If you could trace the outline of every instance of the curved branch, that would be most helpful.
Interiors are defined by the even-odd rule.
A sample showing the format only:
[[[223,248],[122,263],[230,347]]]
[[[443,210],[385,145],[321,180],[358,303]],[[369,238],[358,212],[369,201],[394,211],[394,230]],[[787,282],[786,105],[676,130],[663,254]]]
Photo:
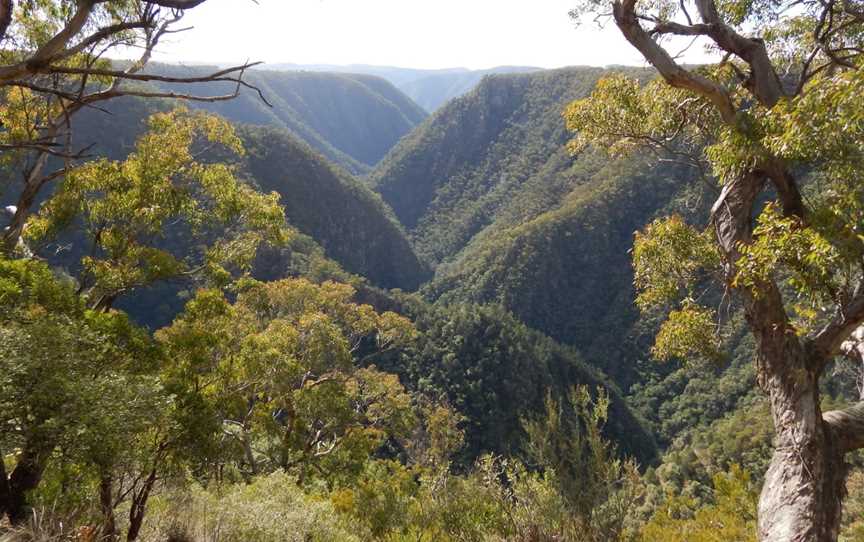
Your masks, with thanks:
[[[783,213],[785,217],[795,217],[805,224],[807,223],[807,216],[808,212],[798,185],[794,177],[786,165],[777,159],[766,160],[763,164],[776,191]]]
[[[747,38],[739,34],[731,27],[723,22],[716,7],[714,0],[695,0],[697,9],[707,29],[707,35],[722,49],[739,57],[749,65],[752,71],[751,76],[746,85],[760,101],[764,105],[769,108],[776,104],[784,94],[782,85],[764,44],[763,40]]]
[[[823,420],[833,435],[836,443],[842,452],[848,452],[856,450],[864,447],[864,400],[844,409],[825,412],[823,415]]]
[[[141,29],[149,27],[151,22],[142,20],[115,24],[101,28],[74,46],[66,49],[49,60],[52,62],[73,56],[81,52],[104,39],[127,30]]]
[[[70,40],[84,28],[91,14],[96,0],[78,0],[77,5],[78,9],[62,29],[25,61],[12,65],[0,67],[0,83],[15,79],[27,74],[37,73],[42,68],[51,62],[55,57],[63,52]]]
[[[113,0],[76,0],[77,9],[65,26],[24,61],[6,66],[0,66],[0,84],[24,76],[42,73],[54,62],[73,55],[102,40],[126,30],[153,27],[152,12],[147,10],[139,21],[120,23],[102,28],[72,47],[68,47],[70,42],[83,30],[91,16],[96,4],[109,3]],[[207,0],[146,0],[148,5],[159,6],[181,11],[191,9],[202,4]],[[11,22],[13,4],[13,0],[0,0],[0,40],[4,37]]]
[[[711,39],[717,46],[728,54],[736,55],[747,63],[751,70],[750,76],[744,80],[744,84],[764,106],[771,108],[784,94],[782,84],[762,40],[747,38],[738,33],[730,26],[723,22],[713,0],[696,0],[696,7],[704,23],[683,24],[672,21],[658,21],[651,30],[646,33],[647,36],[671,34],[682,36],[705,36]],[[634,41],[630,40],[657,69],[663,71],[646,52],[650,44],[637,45]],[[638,21],[638,17],[632,9],[633,21]],[[659,54],[655,51],[651,54],[656,58]],[[636,28],[631,28],[631,33],[635,33]]]
[[[724,122],[730,125],[736,123],[736,113],[729,94],[718,84],[700,75],[691,72],[678,65],[665,49],[661,47],[641,25],[635,10],[635,0],[618,0],[613,3],[613,14],[615,22],[625,37],[658,71],[669,84],[675,87],[690,90],[704,97],[716,106]]]
[[[864,324],[864,289],[860,284],[851,301],[836,314],[832,321],[820,330],[810,343],[811,351],[823,365],[835,356],[841,353],[841,346],[860,325]]]

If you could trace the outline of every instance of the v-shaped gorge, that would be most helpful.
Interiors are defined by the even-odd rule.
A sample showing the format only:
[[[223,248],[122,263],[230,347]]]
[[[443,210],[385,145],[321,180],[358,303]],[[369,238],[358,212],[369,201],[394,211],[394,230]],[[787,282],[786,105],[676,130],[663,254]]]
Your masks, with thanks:
[[[599,79],[615,70],[578,67],[532,73],[487,76],[473,92],[449,103],[402,140],[368,177],[370,183],[390,206],[408,232],[420,257],[436,268],[435,278],[422,290],[429,299],[450,302],[498,303],[530,326],[558,340],[578,347],[591,363],[600,367],[626,387],[635,380],[636,361],[646,355],[648,336],[643,337],[632,329],[636,321],[629,252],[634,233],[661,211],[680,208],[682,212],[700,212],[685,205],[694,189],[687,167],[657,166],[642,158],[611,159],[589,151],[573,157],[566,145],[573,135],[566,130],[562,112],[569,103],[588,94]],[[648,70],[625,68],[629,75],[645,79],[652,76]]]

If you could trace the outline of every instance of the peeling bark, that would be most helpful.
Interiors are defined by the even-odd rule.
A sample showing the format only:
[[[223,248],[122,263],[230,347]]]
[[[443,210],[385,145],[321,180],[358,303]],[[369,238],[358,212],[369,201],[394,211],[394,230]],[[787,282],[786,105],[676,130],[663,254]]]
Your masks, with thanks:
[[[757,373],[760,385],[768,393],[776,433],[775,450],[765,480],[758,507],[759,539],[764,542],[834,541],[838,536],[845,476],[844,449],[835,431],[824,421],[819,405],[818,381],[822,366],[790,326],[780,290],[773,281],[765,281],[752,288],[736,288],[742,300],[748,325],[757,342]],[[736,263],[741,256],[740,247],[752,242],[752,213],[757,198],[768,180],[765,171],[754,170],[726,185],[712,212],[718,243],[723,254],[726,279],[731,288],[737,272]]]
[[[838,537],[845,486],[846,465],[843,458],[844,452],[838,445],[828,424],[824,423],[819,408],[818,377],[814,374],[796,370],[789,373],[797,382],[793,383],[781,374],[771,377],[768,384],[773,416],[777,433],[774,451],[760,497],[758,511],[759,539],[764,542],[836,541]],[[791,365],[807,364],[806,358],[793,359]]]

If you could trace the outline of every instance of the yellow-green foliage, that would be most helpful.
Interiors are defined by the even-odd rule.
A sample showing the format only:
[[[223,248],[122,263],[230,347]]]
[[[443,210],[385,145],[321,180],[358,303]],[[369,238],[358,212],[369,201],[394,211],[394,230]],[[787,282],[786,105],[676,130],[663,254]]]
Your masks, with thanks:
[[[642,311],[648,313],[672,306],[677,308],[668,313],[659,330],[652,353],[656,358],[661,360],[698,358],[712,360],[719,359],[716,317],[713,309],[701,306],[694,299],[700,281],[719,270],[720,258],[710,231],[700,232],[690,226],[679,216],[675,215],[654,221],[636,234],[633,248],[634,282],[638,292],[636,303]]]
[[[773,279],[783,279],[797,295],[794,307],[799,317],[799,327],[804,331],[820,316],[824,317],[834,301],[838,292],[852,283],[856,263],[844,259],[844,252],[824,234],[825,229],[804,226],[798,218],[784,216],[776,204],[768,204],[758,218],[754,234],[754,242],[741,248],[742,256],[738,263],[738,271],[735,281],[736,285],[753,289],[758,296],[759,283]]]
[[[648,311],[673,304],[684,297],[693,295],[698,281],[707,272],[717,271],[720,263],[719,253],[713,241],[713,233],[709,231],[700,232],[688,224],[678,214],[662,219],[657,219],[635,234],[633,249],[634,283],[638,292],[636,303],[642,311]]]
[[[719,351],[719,338],[717,331],[716,314],[712,309],[700,306],[688,298],[682,304],[681,308],[670,312],[658,331],[652,351],[652,355],[657,359],[665,361],[673,359],[684,360],[695,358],[711,361],[716,361],[720,359],[721,355]]]
[[[576,134],[569,144],[571,152],[579,152],[591,144],[613,155],[626,154],[639,147],[670,148],[685,141],[689,144],[698,144],[718,125],[718,118],[708,103],[688,91],[674,88],[657,78],[647,84],[621,74],[614,74],[600,80],[589,97],[572,102],[564,112],[567,128]]]
[[[94,466],[112,465],[118,455],[128,452],[130,443],[160,421],[168,403],[156,376],[161,357],[148,332],[132,324],[124,313],[87,310],[70,281],[59,278],[41,261],[0,259],[0,419],[2,452],[10,454],[10,467],[14,468],[24,449],[42,461],[46,483],[31,496],[31,501],[49,501],[58,509],[67,509],[77,505],[83,493],[92,487]],[[62,449],[59,459],[53,456],[56,449]]]
[[[557,415],[559,406],[550,399],[548,418],[525,423],[539,464],[531,471],[519,460],[488,455],[482,456],[467,474],[455,475],[439,463],[405,465],[392,461],[369,462],[359,477],[333,492],[330,498],[337,510],[364,525],[374,537],[395,542],[411,540],[434,541],[560,540],[595,542],[623,539],[626,535],[625,519],[640,496],[641,485],[635,465],[618,460],[612,454],[612,446],[599,435],[609,401],[603,394],[592,400],[586,387],[575,389],[570,398],[578,419],[571,422]],[[451,414],[438,412],[426,419],[431,434],[450,426]]]
[[[542,509],[552,506],[555,512],[536,528],[551,537],[556,531],[551,527],[557,524],[557,530],[567,538],[591,541],[614,540],[624,536],[626,516],[637,500],[640,489],[638,470],[634,462],[617,459],[615,447],[603,437],[601,431],[608,418],[609,398],[602,388],[598,388],[593,399],[588,386],[577,386],[570,391],[566,401],[557,402],[547,395],[545,416],[538,419],[522,421],[528,437],[527,451],[536,466],[542,470],[544,476],[533,479],[524,475],[519,476],[538,496],[551,490],[556,499],[549,501],[549,495],[543,498],[544,503],[535,505]],[[567,410],[573,410],[571,415],[565,415]],[[541,491],[545,484],[547,491]]]
[[[733,465],[728,473],[722,473],[714,476],[714,504],[695,509],[692,499],[680,496],[672,496],[662,508],[658,510],[641,531],[641,539],[645,542],[756,542],[756,512],[757,492],[751,483],[749,473]]]
[[[269,283],[247,280],[240,284],[236,301],[232,304],[220,290],[200,290],[171,327],[158,331],[157,337],[173,361],[166,374],[169,385],[190,408],[185,414],[196,431],[205,430],[196,446],[229,436],[220,453],[228,461],[237,461],[247,474],[273,468],[300,469],[301,474],[314,465],[317,473],[338,477],[351,476],[351,465],[362,465],[370,452],[389,436],[407,435],[414,421],[410,398],[395,376],[378,371],[374,366],[358,368],[359,356],[364,347],[376,353],[411,339],[414,332],[409,321],[393,313],[376,313],[370,306],[352,303],[353,287],[328,281],[318,286],[304,279],[287,279]],[[215,426],[213,420],[225,420]]]
[[[198,542],[347,542],[363,540],[362,534],[342,516],[325,500],[306,495],[297,485],[296,478],[278,472],[258,478],[254,483],[208,488],[194,487],[173,492],[154,500],[145,529],[141,536],[142,542],[160,542],[166,540],[186,540]]]
[[[222,163],[206,163],[198,159],[201,147],[221,148],[230,153],[240,154],[244,151],[230,124],[217,117],[178,109],[150,116],[147,133],[138,139],[134,151],[124,161],[96,160],[71,169],[52,196],[28,222],[26,232],[29,242],[38,243],[50,239],[79,219],[83,221],[88,240],[93,249],[82,261],[84,272],[82,279],[94,302],[101,296],[115,296],[135,287],[198,270],[207,271],[212,279],[225,282],[231,269],[247,270],[260,243],[283,244],[289,235],[277,194],[263,195],[237,179],[235,167]],[[175,235],[184,234],[186,227],[197,240],[206,242],[201,253],[175,254],[155,243],[165,237],[170,227]]]
[[[846,486],[848,495],[844,501],[843,520],[843,527],[840,537],[840,542],[860,542],[864,541],[864,471],[856,470],[849,475]]]

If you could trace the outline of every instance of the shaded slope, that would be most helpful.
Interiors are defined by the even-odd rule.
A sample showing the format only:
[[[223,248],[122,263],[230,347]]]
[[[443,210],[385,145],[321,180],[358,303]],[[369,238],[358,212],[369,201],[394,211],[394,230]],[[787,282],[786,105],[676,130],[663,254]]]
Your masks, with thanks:
[[[573,68],[529,74],[489,76],[470,94],[447,105],[396,146],[369,177],[369,181],[390,205],[400,220],[410,231],[422,255],[434,262],[443,260],[459,251],[474,235],[493,222],[503,207],[511,204],[520,188],[539,174],[547,179],[543,182],[533,182],[537,189],[531,191],[531,201],[522,201],[524,205],[533,205],[540,211],[566,191],[568,181],[557,178],[557,173],[573,163],[563,147],[569,137],[564,127],[561,112],[566,103],[589,92],[604,70],[596,68]],[[533,202],[535,195],[549,201]]]
[[[244,80],[260,89],[272,106],[268,107],[253,90],[244,88],[237,99],[210,103],[192,102],[190,106],[215,112],[234,122],[275,126],[285,129],[306,142],[329,159],[353,173],[364,173],[380,160],[396,142],[424,119],[427,114],[406,96],[385,80],[374,76],[346,74],[254,70],[246,73]],[[197,84],[193,87],[157,83],[162,88],[210,96],[232,94],[235,87],[228,82]],[[159,73],[177,75],[206,74],[213,68],[158,65],[150,69]]]
[[[327,255],[337,261],[348,271],[368,278],[375,284],[389,288],[415,289],[429,276],[414,253],[403,231],[381,199],[364,185],[346,173],[332,166],[308,147],[284,131],[275,128],[245,127],[240,131],[247,153],[244,169],[264,191],[275,191],[281,194],[281,200],[290,223],[317,241],[324,249]]]
[[[391,288],[415,289],[427,276],[426,270],[419,262],[400,227],[380,198],[364,185],[340,169],[331,165],[309,146],[286,131],[278,128],[246,126],[238,129],[247,151],[240,165],[242,174],[265,191],[275,191],[280,194],[288,222],[323,247],[327,256],[333,258],[348,271],[366,277],[376,285]],[[116,159],[125,157],[131,149],[137,136],[146,128],[144,119],[151,113],[177,104],[172,102],[147,101],[125,98],[108,103],[111,116],[91,110],[76,118],[76,134],[79,142],[92,141],[99,142],[94,152]]]
[[[641,163],[609,163],[571,192],[561,206],[515,226],[491,228],[462,251],[456,260],[440,268],[435,280],[427,289],[428,296],[445,302],[498,302],[522,321],[560,341],[577,346],[584,356],[626,387],[636,380],[637,360],[646,358],[651,336],[632,329],[640,317],[633,303],[635,296],[629,250],[632,246],[633,233],[658,214],[684,184],[674,176],[667,176]]]
[[[586,364],[573,349],[561,345],[524,325],[499,307],[464,304],[448,306],[432,306],[406,296],[399,296],[395,304],[385,308],[405,314],[413,320],[420,334],[415,344],[397,354],[372,360],[382,369],[396,373],[411,387],[431,397],[443,397],[465,417],[466,444],[460,453],[460,464],[470,466],[476,458],[485,453],[521,455],[524,451],[525,437],[521,421],[544,412],[544,400],[549,393],[558,400],[563,400],[573,385],[587,385],[592,391],[599,387],[605,388],[611,400],[608,424],[604,432],[618,443],[622,452],[648,464],[656,457],[657,447],[645,421],[633,412],[616,386],[602,373]]]
[[[571,135],[566,131],[561,113],[567,103],[590,92],[597,80],[609,71],[592,68],[573,68],[528,74],[487,77],[474,92],[445,106],[396,147],[368,178],[409,231],[419,254],[437,266],[435,279],[423,290],[429,298],[444,303],[497,303],[530,326],[579,349],[585,359],[606,372],[625,388],[639,379],[637,361],[647,358],[651,330],[638,329],[629,252],[635,231],[663,211],[676,207],[676,199],[691,187],[690,172],[683,168],[658,167],[636,158],[612,160],[590,151],[573,158],[565,147]],[[650,77],[648,70],[631,69],[631,76]]]

